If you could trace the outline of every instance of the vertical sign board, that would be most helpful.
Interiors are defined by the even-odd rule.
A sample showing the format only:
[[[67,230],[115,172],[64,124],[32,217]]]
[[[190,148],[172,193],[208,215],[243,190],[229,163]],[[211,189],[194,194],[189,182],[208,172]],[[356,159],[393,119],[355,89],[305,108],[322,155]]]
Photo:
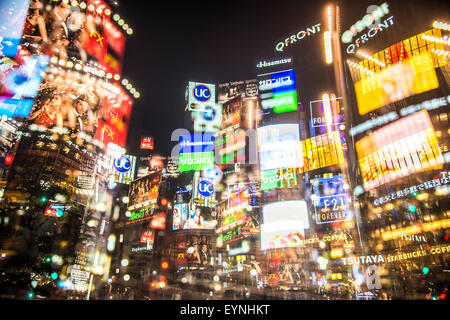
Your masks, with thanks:
[[[206,169],[214,166],[214,135],[206,133],[202,134],[184,135],[180,136],[179,172],[188,171],[196,171]]]
[[[206,111],[206,106],[215,106],[216,102],[216,92],[214,84],[210,84],[195,82],[189,82],[188,89],[188,111]]]
[[[295,76],[294,70],[286,70],[277,72],[262,74],[257,76],[259,94],[263,110],[272,111],[275,113],[283,113],[297,110],[298,105]]]

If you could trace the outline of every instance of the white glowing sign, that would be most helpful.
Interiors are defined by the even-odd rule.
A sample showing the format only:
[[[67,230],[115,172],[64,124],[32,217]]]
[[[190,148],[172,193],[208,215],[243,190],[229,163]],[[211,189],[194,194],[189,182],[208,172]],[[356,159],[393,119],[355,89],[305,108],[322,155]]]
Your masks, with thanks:
[[[361,20],[358,21],[347,30],[343,33],[341,39],[343,43],[350,43],[355,35],[370,27],[373,27],[376,20],[380,18],[389,13],[388,4],[384,3],[379,6],[369,6],[367,10],[368,14],[364,16]],[[371,11],[372,7],[375,10]]]
[[[301,30],[294,34],[288,37],[282,42],[280,42],[276,45],[275,50],[279,52],[283,52],[284,48],[285,48],[294,43],[305,38],[306,36],[310,36],[315,33],[320,31],[321,23],[317,23],[319,24],[312,25],[311,27],[307,27],[306,30]]]
[[[440,186],[449,184],[449,177],[448,172],[440,172],[444,176],[441,178],[434,179],[427,181],[423,182],[423,183],[411,186],[390,194],[386,196],[375,199],[372,203],[376,206],[378,206],[397,199],[403,198],[411,194],[435,188]]]

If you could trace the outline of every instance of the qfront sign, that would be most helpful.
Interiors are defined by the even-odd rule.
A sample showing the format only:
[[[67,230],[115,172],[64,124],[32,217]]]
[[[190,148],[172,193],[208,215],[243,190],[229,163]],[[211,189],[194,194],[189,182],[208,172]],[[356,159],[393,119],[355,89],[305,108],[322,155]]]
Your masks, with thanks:
[[[307,27],[306,30],[301,30],[299,31],[295,34],[293,34],[285,39],[284,41],[280,42],[275,46],[275,50],[279,52],[283,52],[285,48],[299,41],[316,33],[316,32],[320,32],[321,23],[317,23],[319,24],[312,25],[311,27]]]

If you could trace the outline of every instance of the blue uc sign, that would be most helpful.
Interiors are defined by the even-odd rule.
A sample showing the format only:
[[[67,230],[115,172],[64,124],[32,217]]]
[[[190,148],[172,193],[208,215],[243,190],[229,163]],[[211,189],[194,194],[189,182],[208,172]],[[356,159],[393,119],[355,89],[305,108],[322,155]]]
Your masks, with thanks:
[[[199,182],[198,187],[198,191],[200,194],[201,195],[205,197],[211,197],[214,193],[215,191],[214,186],[212,182],[205,180],[203,180]]]
[[[113,163],[114,167],[118,172],[123,173],[130,171],[131,167],[131,163],[130,159],[125,156],[121,156],[119,159],[115,159]]]
[[[193,89],[193,94],[196,100],[197,100],[201,102],[207,102],[211,97],[211,91],[208,86],[201,84],[197,84]]]

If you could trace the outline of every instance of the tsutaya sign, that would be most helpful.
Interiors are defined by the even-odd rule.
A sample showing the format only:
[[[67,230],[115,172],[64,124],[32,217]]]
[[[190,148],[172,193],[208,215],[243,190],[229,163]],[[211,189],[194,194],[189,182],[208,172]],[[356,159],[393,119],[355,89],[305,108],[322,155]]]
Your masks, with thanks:
[[[307,27],[306,30],[301,30],[285,39],[283,42],[280,42],[276,45],[275,50],[279,52],[283,52],[284,48],[288,47],[289,45],[294,43],[305,38],[307,36],[309,36],[316,33],[316,32],[320,32],[321,23],[317,23],[319,24],[312,25],[311,27]]]

